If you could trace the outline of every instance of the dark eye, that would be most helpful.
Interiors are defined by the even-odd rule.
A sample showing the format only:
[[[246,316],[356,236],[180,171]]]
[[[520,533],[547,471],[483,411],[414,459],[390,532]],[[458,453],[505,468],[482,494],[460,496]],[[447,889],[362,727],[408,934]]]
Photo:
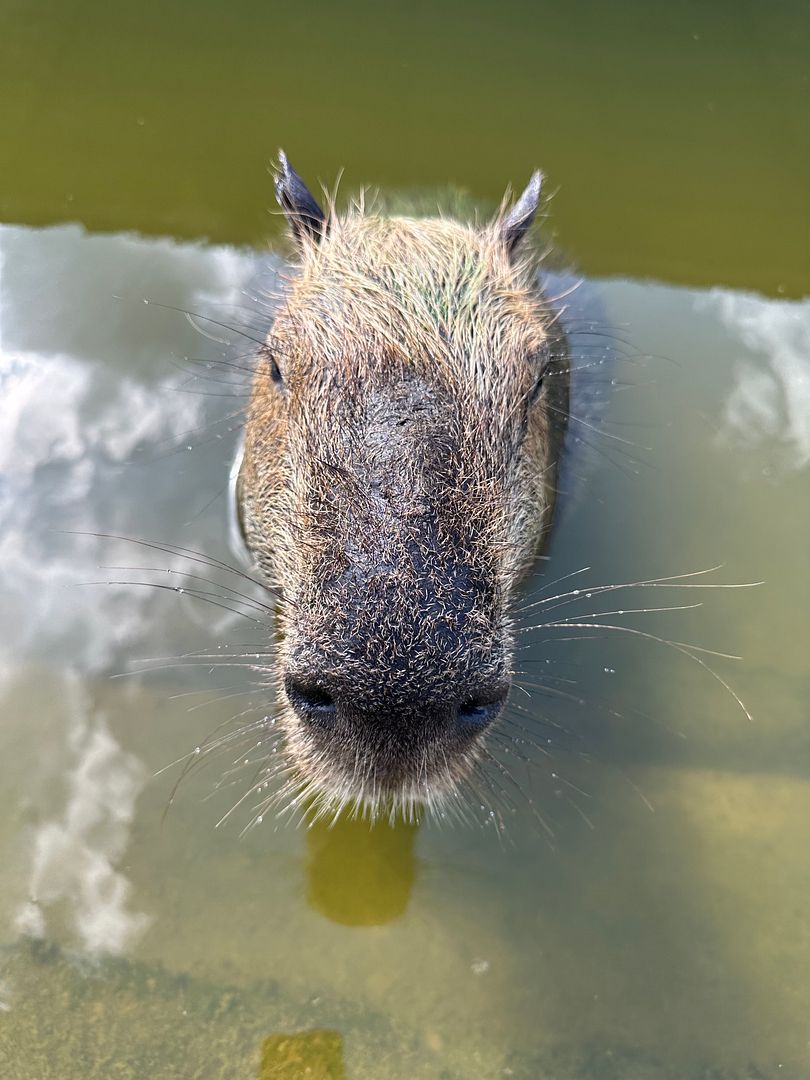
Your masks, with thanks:
[[[538,399],[543,387],[544,378],[544,374],[542,371],[539,376],[538,376],[529,396],[529,404],[533,405]]]
[[[274,355],[272,353],[268,355],[268,361],[271,380],[277,386],[282,387],[284,382],[282,374]]]
[[[529,404],[533,405],[539,397],[544,385],[545,376],[547,371],[549,358],[548,353],[543,352],[540,356],[536,357],[534,362],[535,382],[529,396]]]

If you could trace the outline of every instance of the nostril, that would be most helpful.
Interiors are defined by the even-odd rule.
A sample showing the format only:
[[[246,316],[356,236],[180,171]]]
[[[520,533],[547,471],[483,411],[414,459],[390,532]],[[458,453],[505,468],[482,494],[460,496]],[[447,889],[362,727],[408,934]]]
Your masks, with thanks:
[[[332,722],[336,712],[336,704],[331,694],[320,684],[299,679],[288,675],[285,679],[285,693],[290,703],[301,718],[316,722]]]
[[[472,696],[461,702],[458,709],[458,719],[461,725],[468,730],[482,730],[497,718],[508,696],[508,688]]]
[[[499,707],[495,707],[488,703],[481,702],[476,699],[470,699],[459,706],[458,715],[459,721],[467,728],[483,728],[488,724],[497,712]]]

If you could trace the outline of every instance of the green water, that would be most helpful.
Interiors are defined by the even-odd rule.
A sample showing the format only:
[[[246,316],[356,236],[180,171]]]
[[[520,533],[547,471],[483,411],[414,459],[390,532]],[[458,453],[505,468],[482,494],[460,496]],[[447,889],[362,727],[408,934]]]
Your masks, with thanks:
[[[809,17],[800,5],[401,4],[64,5],[0,3],[0,859],[0,1076],[3,1080],[254,1077],[582,1080],[810,1078],[810,663],[810,485],[810,318],[808,106]],[[251,741],[185,779],[163,819],[178,769],[155,775],[236,714],[260,717],[267,707],[253,670],[222,666],[217,650],[247,653],[263,632],[232,613],[150,587],[79,584],[122,580],[177,584],[201,565],[87,532],[155,538],[231,562],[226,489],[247,382],[231,366],[252,347],[223,330],[211,336],[144,298],[246,324],[255,282],[273,277],[265,243],[278,237],[266,164],[281,144],[305,174],[351,192],[365,183],[418,194],[450,183],[487,207],[539,163],[548,173],[547,233],[588,278],[581,295],[613,333],[615,382],[606,411],[583,402],[572,488],[539,590],[581,589],[570,615],[626,610],[600,620],[743,657],[740,662],[699,654],[722,681],[669,645],[617,631],[566,642],[530,633],[511,730],[478,825],[296,827],[272,819],[242,836],[249,804],[215,827],[253,777]],[[595,586],[717,567],[701,582],[766,582],[754,589],[593,594]],[[579,336],[574,352],[586,366],[607,339]],[[216,657],[197,667],[159,660],[198,650]],[[634,610],[701,603],[678,613]]]
[[[273,230],[267,161],[282,144],[300,169],[332,186],[343,167],[346,186],[419,187],[455,183],[493,202],[540,164],[550,176],[552,231],[585,273],[656,277],[696,285],[724,284],[799,297],[807,293],[807,195],[810,179],[808,115],[810,32],[804,4],[787,1],[764,5],[745,0],[689,0],[676,4],[572,2],[451,2],[278,4],[246,0],[124,4],[20,2],[1,3],[0,216],[32,225],[79,219],[94,231],[129,229],[151,234],[258,244]]]

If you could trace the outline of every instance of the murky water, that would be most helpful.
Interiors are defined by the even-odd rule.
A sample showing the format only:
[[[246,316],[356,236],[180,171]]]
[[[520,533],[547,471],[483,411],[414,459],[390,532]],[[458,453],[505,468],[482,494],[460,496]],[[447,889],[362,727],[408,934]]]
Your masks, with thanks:
[[[665,15],[640,6],[403,6],[386,13],[303,4],[295,13],[248,3],[107,10],[100,6],[6,5],[3,77],[13,89],[1,121],[0,286],[0,1076],[28,1080],[106,1077],[588,1078],[810,1077],[810,843],[810,604],[810,360],[810,274],[807,267],[806,17],[798,7],[683,6]],[[321,826],[308,830],[270,819],[242,835],[252,806],[234,806],[254,774],[255,738],[185,778],[163,820],[179,768],[160,773],[236,715],[261,718],[268,705],[250,662],[266,631],[241,615],[193,597],[203,575],[240,591],[244,583],[183,553],[135,546],[114,536],[152,539],[231,562],[227,492],[252,344],[210,322],[189,323],[174,307],[247,327],[255,286],[273,282],[274,258],[254,248],[273,229],[266,161],[278,142],[327,180],[345,163],[347,188],[369,179],[416,190],[454,181],[486,201],[539,161],[560,187],[549,228],[590,275],[577,303],[600,327],[575,339],[581,367],[611,353],[607,403],[578,398],[568,498],[537,598],[579,588],[558,616],[643,631],[527,631],[520,684],[476,825]],[[754,589],[597,591],[599,586],[713,569],[681,584],[756,582]],[[689,656],[652,636],[744,657]]]

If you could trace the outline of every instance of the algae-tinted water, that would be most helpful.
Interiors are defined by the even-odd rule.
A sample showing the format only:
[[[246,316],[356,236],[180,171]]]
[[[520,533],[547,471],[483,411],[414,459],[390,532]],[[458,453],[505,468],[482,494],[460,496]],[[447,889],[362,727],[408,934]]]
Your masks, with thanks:
[[[3,6],[0,137],[0,659],[0,1075],[13,1078],[277,1076],[606,1078],[810,1076],[810,940],[808,936],[810,781],[808,566],[810,435],[810,277],[807,264],[807,18],[801,7],[538,5],[212,5],[28,5]],[[215,828],[252,778],[256,751],[230,750],[182,783],[167,819],[161,819],[178,770],[153,777],[235,714],[262,718],[268,701],[255,673],[216,656],[262,641],[263,628],[188,596],[139,586],[81,584],[128,579],[193,588],[201,564],[86,533],[155,538],[230,561],[226,491],[253,342],[142,299],[253,327],[259,315],[248,297],[274,274],[263,243],[278,234],[266,165],[279,143],[310,176],[405,188],[415,196],[450,182],[486,207],[540,163],[555,194],[546,230],[590,278],[581,294],[598,323],[575,342],[582,367],[613,353],[608,410],[582,402],[569,498],[540,589],[582,591],[565,615],[694,604],[688,611],[605,615],[600,621],[745,657],[741,662],[698,654],[743,701],[751,720],[714,675],[667,644],[615,631],[563,642],[531,633],[507,747],[475,819],[494,824],[296,829],[269,819],[242,838],[249,805]],[[710,569],[706,582],[766,581],[752,590],[596,594],[595,586]],[[214,658],[178,670],[169,659],[196,650]]]

